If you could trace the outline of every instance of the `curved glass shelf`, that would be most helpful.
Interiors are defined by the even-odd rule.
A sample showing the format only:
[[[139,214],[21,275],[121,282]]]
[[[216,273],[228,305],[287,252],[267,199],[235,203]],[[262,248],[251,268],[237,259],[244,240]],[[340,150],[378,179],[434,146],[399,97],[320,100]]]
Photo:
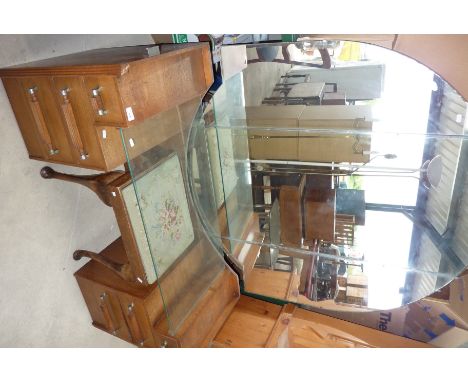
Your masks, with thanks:
[[[466,103],[459,94],[439,77],[421,64],[397,53],[371,45],[337,41],[327,45],[271,44],[247,47],[247,68],[225,80],[210,101],[201,105],[195,118],[187,148],[188,179],[198,213],[211,239],[223,247],[230,261],[241,275],[245,291],[257,295],[333,310],[358,310],[395,308],[429,295],[454,279],[468,264],[468,218],[468,195],[465,191],[467,154]]]

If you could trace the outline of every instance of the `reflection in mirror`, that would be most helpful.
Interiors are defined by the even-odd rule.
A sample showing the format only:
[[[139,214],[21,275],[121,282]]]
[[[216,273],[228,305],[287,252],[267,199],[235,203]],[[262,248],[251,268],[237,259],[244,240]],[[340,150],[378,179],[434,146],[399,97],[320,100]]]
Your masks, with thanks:
[[[465,134],[466,102],[444,80],[424,66],[402,55],[380,47],[351,41],[305,41],[294,43],[251,45],[246,50],[248,66],[242,71],[223,80],[223,84],[204,107],[202,116],[192,126],[192,135],[203,136],[210,165],[206,174],[196,175],[213,177],[218,215],[211,232],[221,238],[229,258],[241,274],[246,292],[332,310],[357,310],[394,308],[425,297],[447,284],[468,265],[468,196],[464,192],[467,149]]]

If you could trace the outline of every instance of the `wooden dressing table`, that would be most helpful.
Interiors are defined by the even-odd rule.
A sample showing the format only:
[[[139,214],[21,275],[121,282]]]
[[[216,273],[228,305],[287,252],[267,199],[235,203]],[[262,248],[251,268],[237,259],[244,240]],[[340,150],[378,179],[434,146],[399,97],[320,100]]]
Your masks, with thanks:
[[[0,73],[20,127],[30,158],[109,172],[96,175],[80,176],[59,173],[46,166],[40,173],[45,178],[75,182],[91,189],[108,206],[113,207],[122,236],[98,253],[78,249],[74,254],[74,259],[91,258],[75,275],[90,313],[94,326],[133,344],[144,347],[233,347],[244,346],[281,347],[285,346],[346,347],[405,346],[424,347],[428,345],[307,311],[291,305],[280,306],[240,295],[239,278],[223,259],[222,244],[206,234],[205,222],[197,215],[192,194],[203,188],[201,183],[191,183],[186,171],[189,164],[197,166],[198,173],[209,172],[209,155],[201,149],[186,153],[191,147],[191,132],[194,116],[200,113],[199,103],[213,81],[209,48],[202,44],[168,47],[165,53],[154,55],[153,47],[119,48],[68,56],[1,70]],[[211,215],[202,218],[212,219],[220,213],[214,196],[203,194]],[[163,233],[167,244],[178,249],[176,255],[167,255],[171,249],[159,250]],[[167,213],[163,222],[149,218],[156,207]],[[252,257],[248,254],[247,270],[252,273]],[[255,224],[250,221],[244,231],[248,235]],[[186,163],[188,155],[196,155],[196,162]],[[145,199],[148,190],[154,193],[154,200]],[[164,189],[163,184],[172,184],[172,189]],[[123,164],[126,171],[115,171]],[[189,221],[190,230],[183,225]],[[158,262],[171,257],[167,263]]]

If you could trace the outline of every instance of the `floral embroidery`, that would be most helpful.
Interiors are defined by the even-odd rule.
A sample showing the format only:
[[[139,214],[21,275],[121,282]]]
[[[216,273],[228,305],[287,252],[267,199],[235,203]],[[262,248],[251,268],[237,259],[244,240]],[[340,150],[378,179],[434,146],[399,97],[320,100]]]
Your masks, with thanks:
[[[156,213],[158,217],[158,225],[156,229],[160,230],[163,237],[168,237],[172,240],[179,241],[182,235],[181,230],[183,223],[183,217],[179,206],[174,199],[168,197],[161,206],[156,206]]]

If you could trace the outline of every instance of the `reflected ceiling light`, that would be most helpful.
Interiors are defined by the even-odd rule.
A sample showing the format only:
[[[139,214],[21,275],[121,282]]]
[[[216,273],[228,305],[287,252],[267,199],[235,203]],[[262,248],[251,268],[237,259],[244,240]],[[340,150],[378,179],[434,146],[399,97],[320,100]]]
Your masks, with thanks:
[[[372,167],[373,174],[369,172],[359,173],[357,172],[361,170],[366,170],[366,166],[360,167],[351,173],[352,175],[367,176],[408,177],[412,177],[420,180],[425,188],[429,189],[437,187],[441,181],[443,166],[442,156],[437,155],[430,160],[426,160],[420,168],[412,170],[413,169],[381,168],[380,171],[378,167]],[[394,159],[398,156],[394,154],[384,154],[383,156],[388,159]],[[419,172],[419,177],[411,174],[414,174]],[[376,172],[381,172],[380,175]]]
[[[442,158],[439,154],[430,160],[426,160],[420,169],[421,179],[423,183],[426,188],[433,188],[437,187],[440,182],[442,175],[442,171],[443,167]]]

